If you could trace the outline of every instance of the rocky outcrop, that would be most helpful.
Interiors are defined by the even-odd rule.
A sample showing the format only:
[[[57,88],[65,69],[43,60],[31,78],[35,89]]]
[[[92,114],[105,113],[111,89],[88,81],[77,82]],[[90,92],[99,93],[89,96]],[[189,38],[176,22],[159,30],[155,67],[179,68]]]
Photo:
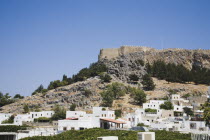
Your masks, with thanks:
[[[196,50],[176,49],[172,49],[158,50],[153,48],[145,47],[122,46],[122,47],[115,49],[103,49],[100,51],[99,60],[102,63],[106,64],[108,68],[108,72],[120,80],[124,81],[129,81],[129,75],[131,74],[135,74],[139,76],[140,77],[145,74],[145,68],[137,63],[138,61],[139,60],[143,60],[146,64],[148,61],[151,65],[154,61],[161,60],[167,63],[183,64],[186,68],[191,69],[194,65],[210,69],[210,50]]]
[[[99,92],[105,88],[105,84],[101,83],[100,79],[96,77],[95,78],[91,78],[83,82],[79,82],[71,85],[65,86],[52,90],[49,91],[44,95],[40,93],[32,96],[27,97],[12,104],[1,107],[2,111],[0,112],[9,113],[22,113],[23,111],[23,106],[24,104],[28,104],[30,108],[33,108],[38,106],[40,110],[50,110],[55,106],[53,105],[57,104],[64,107],[68,109],[69,108],[71,104],[76,104],[78,109],[83,110],[87,110],[93,106],[97,106],[101,103],[102,99],[99,93]],[[90,90],[91,94],[86,95],[85,90]]]

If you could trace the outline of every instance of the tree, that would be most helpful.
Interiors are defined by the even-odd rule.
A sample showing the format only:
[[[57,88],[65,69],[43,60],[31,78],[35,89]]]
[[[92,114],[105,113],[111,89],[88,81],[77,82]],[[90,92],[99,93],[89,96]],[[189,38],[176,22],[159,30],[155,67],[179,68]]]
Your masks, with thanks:
[[[34,95],[38,93],[41,93],[44,88],[42,84],[31,94]]]
[[[130,74],[129,77],[130,80],[136,82],[140,79],[139,78],[136,74]]]
[[[12,98],[11,97],[10,95],[9,97],[9,93],[6,93],[4,96],[4,94],[0,92],[0,107],[2,107],[2,106],[10,104],[15,102],[16,101]]]
[[[147,90],[154,90],[155,86],[155,85],[150,75],[149,74],[145,74],[143,77],[143,79],[142,84],[144,89]]]
[[[146,66],[146,70],[148,74],[152,74],[152,67],[149,62],[148,64],[147,62]]]
[[[105,87],[107,88],[102,92],[100,93],[103,99],[103,101],[102,105],[107,107],[111,107],[112,105],[113,100],[115,99],[119,99],[120,97],[125,95],[127,91],[127,89],[124,85],[120,83],[115,82],[111,84]]]
[[[183,109],[185,114],[186,112],[187,116],[193,116],[194,114],[191,108],[185,107]]]
[[[134,62],[138,65],[144,66],[144,61],[140,59],[139,59]]]
[[[51,118],[51,120],[61,120],[66,118],[66,110],[65,109],[60,107],[59,105],[55,105],[53,111],[54,109],[54,113],[55,112]]]
[[[10,118],[4,121],[2,121],[2,124],[5,124],[10,123],[10,124],[14,123],[14,115],[12,115],[9,117]]]
[[[30,110],[28,105],[26,103],[23,108],[24,112],[24,113],[28,113]]]
[[[20,95],[21,94],[16,94],[14,97],[14,98],[19,99],[23,99],[25,97]]]
[[[108,83],[112,80],[111,76],[107,74],[102,74],[101,73],[100,78],[103,82]]]
[[[165,101],[163,105],[162,103],[160,106],[161,109],[169,110],[172,110],[174,108],[172,103],[169,101]]]
[[[135,103],[138,103],[136,104],[141,105],[146,102],[146,95],[143,90],[139,89],[135,89],[137,88],[133,89],[133,91],[132,95],[134,99]]]
[[[64,74],[63,77],[62,81],[68,81],[68,79],[67,75]]]
[[[112,105],[114,98],[112,95],[113,94],[110,94],[106,91],[104,91],[100,93],[103,99],[103,101],[102,105],[106,107],[112,107]]]
[[[84,90],[84,94],[87,98],[88,97],[92,94],[91,90],[87,89]]]
[[[117,118],[121,117],[122,113],[122,110],[115,110],[115,117]]]
[[[76,107],[76,104],[72,104],[70,107],[70,111],[75,111]]]
[[[204,110],[204,120],[206,124],[206,126],[210,127],[210,102],[206,102],[203,106]]]

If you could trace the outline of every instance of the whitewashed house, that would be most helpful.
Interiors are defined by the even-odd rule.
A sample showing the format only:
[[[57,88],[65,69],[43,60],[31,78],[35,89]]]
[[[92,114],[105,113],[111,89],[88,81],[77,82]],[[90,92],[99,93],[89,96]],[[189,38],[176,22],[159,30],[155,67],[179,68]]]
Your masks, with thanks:
[[[163,104],[164,104],[165,100],[150,100],[149,103],[144,103],[143,105],[143,109],[149,109],[147,108],[156,109],[160,109],[160,105]]]
[[[14,124],[17,125],[22,125],[24,121],[25,122],[32,122],[32,119],[30,114],[19,114],[15,116],[14,120]]]
[[[9,113],[0,113],[0,123],[1,125],[2,121],[4,121],[8,119],[9,119],[10,115],[11,116],[13,115]]]
[[[40,112],[30,112],[30,116],[32,120],[33,120],[37,118],[44,117],[49,118],[53,116],[54,112],[55,111],[42,111]]]
[[[183,123],[182,127],[183,126],[180,130],[180,131],[185,132],[191,133],[206,132],[208,133],[210,129],[206,126],[204,121],[185,121],[181,122]]]
[[[86,112],[80,111],[67,111],[66,118],[65,120],[58,120],[58,129],[59,131],[72,130],[81,130],[91,128],[103,128],[108,129],[113,127],[120,128],[118,127],[123,127],[124,122],[117,120],[115,120],[115,118],[114,111],[112,111],[106,110],[109,108],[97,107],[93,107],[93,113],[91,114],[87,114]]]

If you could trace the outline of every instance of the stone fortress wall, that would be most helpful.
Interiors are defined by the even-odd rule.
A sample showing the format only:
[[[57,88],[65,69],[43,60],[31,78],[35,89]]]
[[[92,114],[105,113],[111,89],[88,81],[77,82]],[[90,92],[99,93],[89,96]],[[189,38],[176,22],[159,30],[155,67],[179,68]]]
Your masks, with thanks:
[[[100,52],[99,56],[99,60],[105,59],[105,58],[109,60],[113,58],[115,58],[122,55],[126,55],[131,53],[140,52],[154,52],[158,53],[171,52],[169,51],[176,52],[181,52],[186,50],[187,49],[180,48],[176,48],[160,49],[160,50],[149,47],[141,46],[122,46],[119,48],[115,48],[101,49]],[[194,49],[189,49],[187,50],[191,52],[195,53],[193,52],[201,53],[209,55],[210,54],[210,50],[199,49],[193,50]]]
[[[142,46],[122,46],[119,48],[115,48],[101,49],[100,52],[99,56],[99,60],[106,58],[106,59],[110,59],[115,58],[119,56],[128,54],[131,53],[140,52],[144,51],[143,52],[155,50],[156,49],[148,47]]]

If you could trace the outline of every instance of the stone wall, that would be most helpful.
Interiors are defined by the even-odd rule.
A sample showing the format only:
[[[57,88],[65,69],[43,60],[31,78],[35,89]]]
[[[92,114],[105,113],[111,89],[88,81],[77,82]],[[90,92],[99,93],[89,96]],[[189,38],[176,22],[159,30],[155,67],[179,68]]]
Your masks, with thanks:
[[[122,55],[126,55],[130,53],[141,52],[139,51],[144,52],[154,50],[155,50],[155,49],[147,47],[141,46],[122,46],[119,48],[115,48],[101,49],[100,52],[99,56],[99,60],[106,59],[110,59],[115,58]]]

